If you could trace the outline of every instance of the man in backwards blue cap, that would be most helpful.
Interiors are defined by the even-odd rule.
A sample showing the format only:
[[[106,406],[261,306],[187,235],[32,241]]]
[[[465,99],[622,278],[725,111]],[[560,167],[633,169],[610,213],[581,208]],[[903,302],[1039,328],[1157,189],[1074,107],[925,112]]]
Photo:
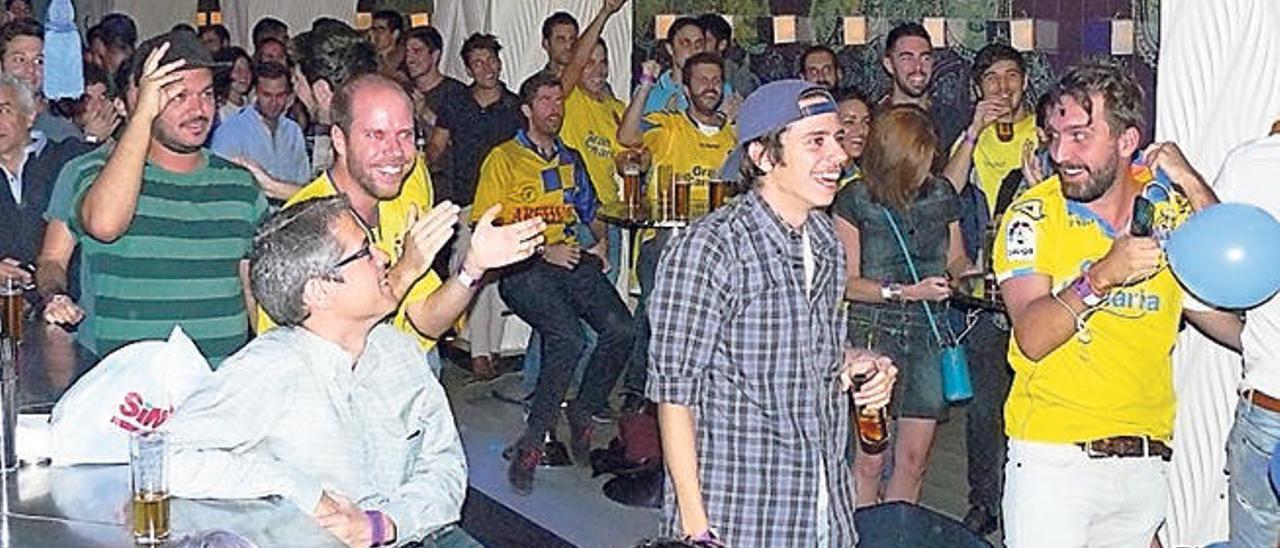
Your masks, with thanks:
[[[669,479],[665,493],[663,534],[738,547],[769,546],[853,546],[854,485],[844,463],[849,436],[851,378],[858,373],[872,378],[852,398],[875,408],[887,404],[897,372],[888,359],[844,347],[845,321],[840,309],[845,277],[844,255],[824,208],[832,202],[846,157],[839,141],[843,135],[831,94],[819,87],[795,79],[765,84],[747,98],[739,115],[737,144],[721,174],[738,182],[740,193],[730,205],[717,209],[674,238],[660,263],[649,312],[653,328],[646,396],[658,403],[662,440]]]

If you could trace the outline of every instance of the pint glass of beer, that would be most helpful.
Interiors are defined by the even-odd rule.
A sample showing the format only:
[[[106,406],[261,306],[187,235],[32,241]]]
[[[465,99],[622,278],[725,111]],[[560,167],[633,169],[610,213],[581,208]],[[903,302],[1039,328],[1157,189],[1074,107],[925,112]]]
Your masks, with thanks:
[[[161,544],[169,537],[170,527],[168,481],[168,444],[165,432],[137,430],[130,435],[130,465],[132,492],[133,533],[136,542],[140,544]]]
[[[718,179],[710,179],[708,182],[708,210],[713,211],[723,205],[727,198],[728,182]]]
[[[0,332],[8,336],[16,342],[20,342],[22,338],[24,303],[22,287],[16,280],[9,278],[0,283],[0,323]]]
[[[657,205],[655,215],[658,220],[667,221],[675,218],[674,173],[672,165],[658,165],[651,183],[656,185]]]
[[[678,176],[672,180],[674,199],[674,219],[683,221],[690,219],[690,196],[692,183],[685,176]]]

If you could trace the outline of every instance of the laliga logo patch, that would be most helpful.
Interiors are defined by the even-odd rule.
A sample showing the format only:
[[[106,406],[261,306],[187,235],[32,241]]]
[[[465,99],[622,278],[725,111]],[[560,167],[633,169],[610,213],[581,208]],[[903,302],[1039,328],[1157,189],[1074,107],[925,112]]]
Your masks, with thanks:
[[[1006,236],[1006,258],[1011,261],[1024,261],[1033,258],[1036,252],[1035,228],[1028,219],[1016,218],[1008,225]]]

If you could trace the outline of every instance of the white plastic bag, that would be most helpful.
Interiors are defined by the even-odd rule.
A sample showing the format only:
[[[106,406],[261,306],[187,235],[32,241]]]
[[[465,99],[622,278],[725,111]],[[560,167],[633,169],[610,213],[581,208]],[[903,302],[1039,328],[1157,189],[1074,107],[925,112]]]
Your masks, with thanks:
[[[120,464],[128,462],[128,441],[130,432],[140,429],[158,429],[175,409],[213,372],[195,344],[176,325],[167,341],[141,341],[119,348],[100,361],[63,394],[51,412],[49,447],[52,464],[56,466],[82,464]]]

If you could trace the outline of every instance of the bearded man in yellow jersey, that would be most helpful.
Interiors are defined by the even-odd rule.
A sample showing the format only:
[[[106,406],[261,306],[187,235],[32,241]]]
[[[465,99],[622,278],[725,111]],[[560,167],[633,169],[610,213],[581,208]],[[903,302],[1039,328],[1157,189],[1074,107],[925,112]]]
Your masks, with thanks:
[[[541,71],[524,82],[520,87],[521,109],[528,124],[514,138],[495,147],[482,163],[474,204],[476,213],[502,203],[505,222],[537,217],[546,221],[546,248],[542,254],[504,270],[498,286],[502,298],[512,311],[542,336],[542,362],[524,432],[507,453],[510,459],[508,479],[517,494],[528,494],[532,490],[535,471],[541,460],[544,435],[554,427],[559,408],[586,345],[580,322],[584,321],[599,335],[573,405],[568,411],[573,459],[580,465],[586,465],[594,434],[589,417],[604,407],[632,343],[632,317],[604,272],[608,243],[602,223],[594,217],[599,204],[580,154],[558,138],[564,115],[564,99],[558,78]],[[585,249],[578,244],[582,225],[589,225],[597,243]]]
[[[673,176],[686,179],[691,183],[689,208],[693,216],[708,212],[708,182],[719,169],[735,145],[736,129],[720,110],[723,94],[724,67],[722,59],[715,53],[697,53],[682,65],[684,93],[690,99],[688,108],[678,112],[655,112],[642,116],[647,97],[653,87],[659,68],[655,62],[646,62],[637,88],[624,116],[618,135],[619,142],[625,146],[644,146],[652,156],[651,176],[646,193],[650,203],[656,203],[659,183],[656,174],[661,166],[670,166]],[[636,343],[629,358],[623,386],[623,411],[633,410],[641,403],[646,380],[649,327],[643,304],[655,284],[658,259],[670,235],[670,230],[661,230],[641,244],[636,269],[641,288],[641,299],[636,314]]]
[[[334,166],[294,195],[285,208],[311,198],[341,194],[347,196],[356,219],[360,221],[372,244],[393,260],[386,279],[399,302],[393,322],[401,330],[417,335],[425,350],[434,346],[434,340],[450,327],[470,301],[485,271],[528,258],[541,242],[542,222],[535,219],[498,228],[491,224],[500,209],[486,210],[471,238],[471,246],[459,271],[446,284],[429,269],[432,259],[453,234],[459,208],[447,200],[433,209],[429,181],[410,176],[415,173],[425,174],[415,148],[412,102],[399,84],[383,76],[366,73],[345,83],[332,98],[334,124],[331,133],[335,155]]]
[[[1056,175],[1024,193],[1005,214],[992,258],[1013,328],[1008,357],[1016,375],[1004,410],[1009,449],[1003,503],[1005,542],[1010,548],[1148,546],[1166,514],[1166,467],[1172,452],[1174,401],[1170,354],[1183,316],[1211,336],[1229,342],[1234,316],[1199,306],[1183,309],[1184,293],[1163,260],[1159,240],[1131,235],[1135,196],[1167,196],[1157,207],[1156,235],[1174,227],[1189,211],[1214,204],[1218,199],[1172,143],[1148,146],[1142,156],[1146,168],[1164,172],[1185,196],[1161,184],[1159,193],[1135,180],[1131,164],[1141,140],[1143,92],[1131,76],[1111,65],[1083,65],[1069,69],[1050,92],[1047,131]]]

